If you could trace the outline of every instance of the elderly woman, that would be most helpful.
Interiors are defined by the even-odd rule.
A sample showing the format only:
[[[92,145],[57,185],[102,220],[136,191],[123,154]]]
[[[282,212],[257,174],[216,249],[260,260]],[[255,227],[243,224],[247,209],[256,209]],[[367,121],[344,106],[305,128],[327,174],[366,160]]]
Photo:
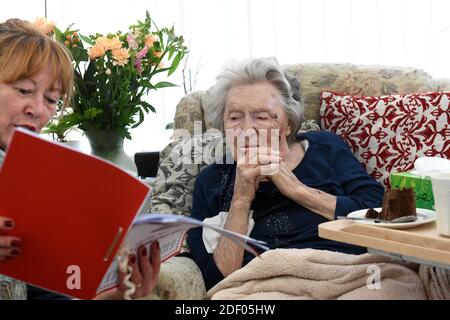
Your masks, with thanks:
[[[272,59],[252,59],[224,68],[210,94],[210,101],[214,101],[213,109],[215,114],[216,127],[226,133],[226,140],[234,159],[233,163],[213,164],[203,170],[196,180],[193,198],[192,217],[202,220],[207,219],[226,228],[267,242],[270,248],[307,248],[327,250],[350,254],[365,254],[365,249],[320,238],[318,234],[318,225],[358,209],[382,206],[383,188],[369,176],[344,142],[336,135],[326,132],[311,132],[296,135],[301,123],[303,107],[302,103],[293,99],[293,92],[278,63]],[[200,229],[192,229],[188,236],[188,243],[194,258],[203,274],[208,289],[250,261],[254,257],[226,238],[213,239]]]
[[[73,85],[73,76],[72,61],[70,55],[62,45],[48,37],[28,22],[16,19],[12,19],[0,24],[0,165],[3,160],[15,128],[22,127],[35,132],[39,132],[55,113],[58,102],[62,99],[63,103],[67,105],[71,97]],[[137,257],[133,255],[128,258],[133,270],[131,279],[138,287],[131,298],[137,298],[149,294],[155,286],[160,265],[159,248],[156,242],[148,253],[145,247],[141,247]],[[15,222],[9,218],[7,212],[0,212],[0,264],[7,260],[14,259],[22,254],[21,245],[22,239],[14,235]],[[19,299],[19,294],[25,291],[24,285],[13,280],[0,275],[0,298],[14,298],[10,296],[6,297],[11,292],[16,293],[15,297]],[[128,288],[122,284],[117,288],[101,294],[97,299],[121,299]],[[57,299],[62,297],[57,295],[29,286],[28,297]],[[119,272],[119,278],[124,279],[125,273]],[[8,236],[2,235],[3,231],[8,231]]]

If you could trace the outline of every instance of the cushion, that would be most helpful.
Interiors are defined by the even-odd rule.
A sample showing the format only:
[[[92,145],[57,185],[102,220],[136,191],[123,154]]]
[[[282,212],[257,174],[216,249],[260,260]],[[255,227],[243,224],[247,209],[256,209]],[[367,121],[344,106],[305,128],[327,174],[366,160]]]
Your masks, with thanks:
[[[450,113],[449,104],[450,92],[438,92],[396,95],[372,96],[351,96],[325,91],[321,93],[321,107],[320,112],[322,129],[333,132],[341,136],[348,144],[355,155],[371,176],[385,186],[389,188],[389,173],[410,170],[414,165],[414,161],[421,156],[433,156],[450,158]]]
[[[157,290],[157,294],[160,299],[167,300],[203,300],[206,294],[206,289],[201,271],[193,260],[187,257],[176,256],[178,257],[173,257],[166,261],[161,266],[161,270],[158,277]]]

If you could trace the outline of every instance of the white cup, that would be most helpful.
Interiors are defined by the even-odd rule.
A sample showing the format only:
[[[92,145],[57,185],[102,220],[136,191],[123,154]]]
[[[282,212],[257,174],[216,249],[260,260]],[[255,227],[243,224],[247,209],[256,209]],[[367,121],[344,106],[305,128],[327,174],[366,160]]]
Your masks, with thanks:
[[[432,186],[435,204],[437,228],[439,234],[445,236],[450,236],[450,173],[441,173],[439,174],[434,174],[431,176],[432,180]]]

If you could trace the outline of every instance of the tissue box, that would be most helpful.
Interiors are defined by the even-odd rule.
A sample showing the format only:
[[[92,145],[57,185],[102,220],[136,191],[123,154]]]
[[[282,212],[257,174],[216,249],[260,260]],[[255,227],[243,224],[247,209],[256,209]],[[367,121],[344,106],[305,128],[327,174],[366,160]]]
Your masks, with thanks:
[[[391,188],[396,188],[413,187],[416,198],[416,207],[419,208],[434,210],[434,196],[433,196],[431,180],[430,178],[423,178],[411,172],[401,172],[397,173],[390,174]]]

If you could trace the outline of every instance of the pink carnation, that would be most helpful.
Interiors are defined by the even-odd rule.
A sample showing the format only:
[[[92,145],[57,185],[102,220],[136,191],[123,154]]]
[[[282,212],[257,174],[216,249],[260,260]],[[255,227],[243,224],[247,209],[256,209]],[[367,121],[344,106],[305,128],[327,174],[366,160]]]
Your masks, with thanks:
[[[127,40],[129,47],[130,48],[134,50],[138,48],[138,45],[135,39],[135,36],[133,34],[129,33],[127,36]]]
[[[140,58],[137,58],[135,61],[134,66],[136,70],[139,74],[142,72],[142,62]]]
[[[143,46],[145,47],[140,51],[138,52],[136,56],[138,59],[142,59],[143,58],[147,55],[148,51],[148,47],[147,46]]]

